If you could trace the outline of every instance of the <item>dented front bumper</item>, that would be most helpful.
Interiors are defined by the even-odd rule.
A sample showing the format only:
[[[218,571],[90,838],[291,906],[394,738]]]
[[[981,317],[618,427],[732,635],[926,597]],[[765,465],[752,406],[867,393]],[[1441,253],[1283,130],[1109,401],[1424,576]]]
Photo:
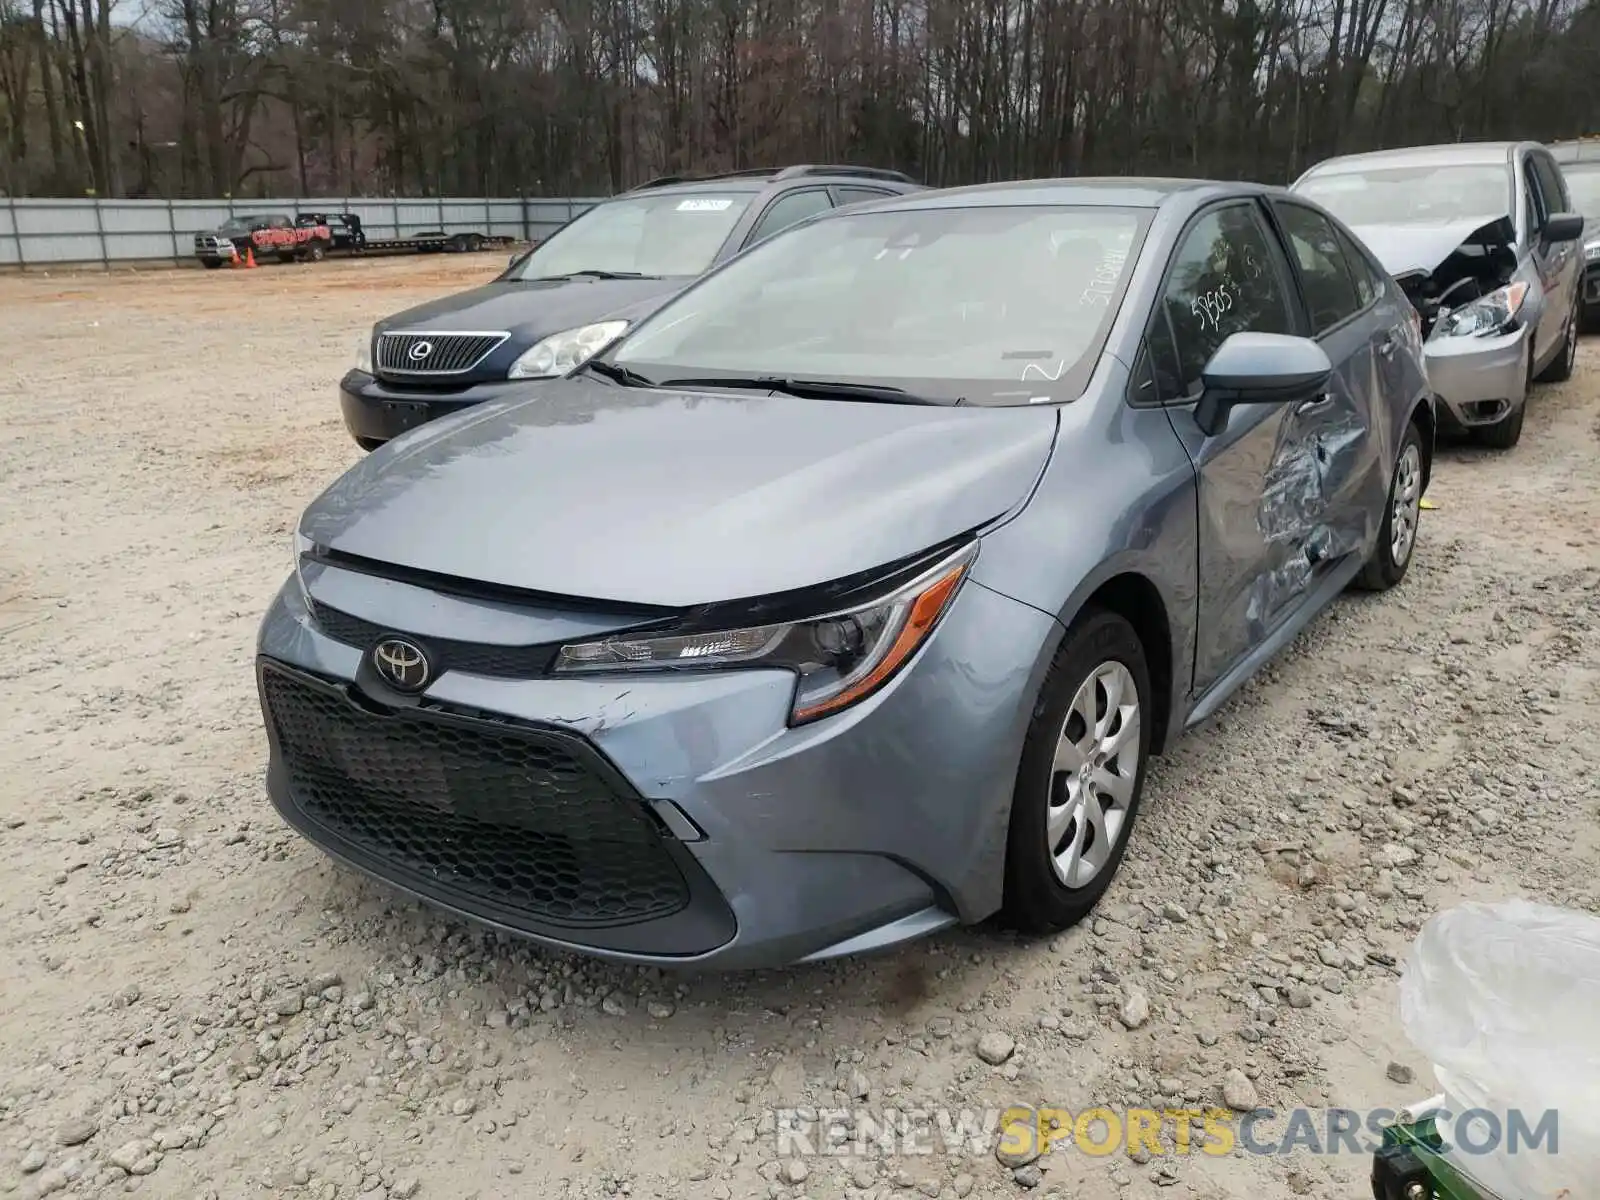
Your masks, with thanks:
[[[1522,405],[1527,394],[1531,328],[1524,326],[1508,333],[1491,336],[1435,337],[1424,344],[1425,361],[1431,386],[1438,399],[1441,413],[1449,423],[1464,429],[1495,424]]]

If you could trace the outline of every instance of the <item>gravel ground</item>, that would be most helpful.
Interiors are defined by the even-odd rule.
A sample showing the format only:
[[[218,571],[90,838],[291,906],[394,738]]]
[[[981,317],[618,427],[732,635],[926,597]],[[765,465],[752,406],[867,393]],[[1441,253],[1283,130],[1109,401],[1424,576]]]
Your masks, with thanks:
[[[1364,1156],[1095,1156],[1064,1147],[1034,1163],[997,1162],[992,1132],[964,1157],[925,1139],[890,1152],[779,1158],[773,1110],[808,1105],[872,1110],[1062,1105],[1396,1106],[1429,1093],[1433,1079],[1398,1030],[1395,963],[1426,916],[1459,898],[1515,895],[1596,908],[1596,747],[1600,745],[1599,354],[1587,343],[1574,382],[1536,392],[1521,446],[1505,456],[1443,449],[1413,571],[1394,593],[1342,601],[1204,730],[1154,767],[1140,829],[1122,874],[1093,921],[1047,945],[985,928],[955,932],[883,958],[754,976],[662,975],[547,954],[450,922],[337,869],[277,821],[261,790],[264,744],[250,670],[256,620],[287,569],[292,518],[357,453],[340,426],[332,387],[372,318],[493,274],[498,255],[236,271],[0,277],[0,638],[5,731],[0,752],[0,1192],[208,1197],[950,1197],[1254,1197],[1368,1195]]]

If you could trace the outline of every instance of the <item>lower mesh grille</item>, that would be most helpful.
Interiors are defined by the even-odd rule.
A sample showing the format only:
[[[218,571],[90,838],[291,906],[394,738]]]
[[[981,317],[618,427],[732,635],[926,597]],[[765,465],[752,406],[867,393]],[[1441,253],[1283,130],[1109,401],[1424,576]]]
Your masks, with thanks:
[[[607,768],[576,738],[416,709],[381,716],[355,707],[339,690],[263,665],[262,694],[294,803],[306,817],[370,857],[472,907],[472,899],[559,926],[600,926],[656,919],[680,911],[689,901],[688,886],[640,802],[622,793],[607,779]]]

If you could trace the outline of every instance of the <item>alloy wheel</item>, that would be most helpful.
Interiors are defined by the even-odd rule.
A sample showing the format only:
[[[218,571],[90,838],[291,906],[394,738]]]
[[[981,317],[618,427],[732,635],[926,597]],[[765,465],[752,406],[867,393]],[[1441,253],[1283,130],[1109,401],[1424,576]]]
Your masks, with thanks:
[[[1391,536],[1390,553],[1393,563],[1398,567],[1407,563],[1414,547],[1420,510],[1422,473],[1420,451],[1414,442],[1405,446],[1397,465],[1391,504]]]
[[[1141,700],[1133,675],[1121,662],[1107,661],[1091,672],[1076,692],[1063,723],[1054,757],[1046,826],[1047,847],[1057,879],[1069,888],[1080,889],[1094,880],[1110,860],[1126,827],[1139,769]]]

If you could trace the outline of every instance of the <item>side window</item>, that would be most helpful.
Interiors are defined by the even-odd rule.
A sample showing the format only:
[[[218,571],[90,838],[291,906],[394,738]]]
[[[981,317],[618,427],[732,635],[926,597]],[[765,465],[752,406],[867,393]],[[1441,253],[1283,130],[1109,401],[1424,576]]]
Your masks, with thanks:
[[[1297,262],[1314,333],[1318,335],[1352,315],[1365,306],[1358,296],[1346,258],[1330,222],[1317,212],[1299,205],[1278,203],[1275,207]]]
[[[871,200],[881,199],[896,194],[885,190],[856,187],[837,187],[836,190],[841,206],[864,202]]]
[[[1532,156],[1523,159],[1523,188],[1526,223],[1530,237],[1543,226],[1545,219],[1549,212],[1541,192],[1533,166]]]
[[[759,220],[745,245],[752,245],[807,217],[831,208],[832,204],[825,189],[812,189],[788,193],[773,202]]]
[[[1386,277],[1375,268],[1371,261],[1343,230],[1336,228],[1336,234],[1355,286],[1359,305],[1363,308],[1377,300],[1386,286]]]
[[[1205,366],[1227,337],[1242,331],[1292,333],[1297,329],[1270,237],[1254,204],[1235,204],[1204,214],[1188,231],[1171,266],[1162,300],[1168,322],[1157,316],[1146,335],[1155,375],[1171,377],[1176,387],[1163,390],[1163,399],[1176,399],[1197,393]]]
[[[1562,175],[1552,160],[1541,154],[1534,154],[1531,159],[1541,194],[1545,202],[1547,214],[1567,211],[1570,203],[1567,197]]]

